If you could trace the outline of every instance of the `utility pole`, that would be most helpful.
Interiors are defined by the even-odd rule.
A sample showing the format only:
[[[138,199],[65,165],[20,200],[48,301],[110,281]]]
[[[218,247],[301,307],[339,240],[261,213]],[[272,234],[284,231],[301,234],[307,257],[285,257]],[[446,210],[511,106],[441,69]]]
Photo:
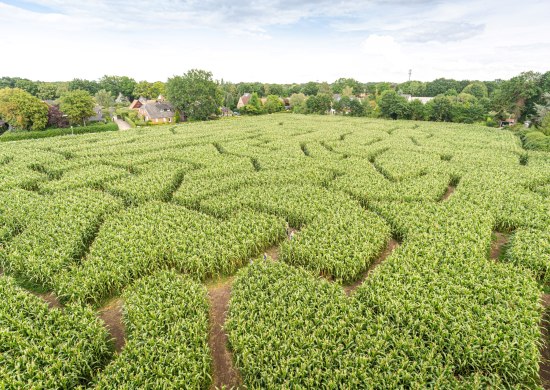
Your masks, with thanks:
[[[412,81],[411,80],[412,69],[409,69],[408,75],[409,75],[408,81]]]

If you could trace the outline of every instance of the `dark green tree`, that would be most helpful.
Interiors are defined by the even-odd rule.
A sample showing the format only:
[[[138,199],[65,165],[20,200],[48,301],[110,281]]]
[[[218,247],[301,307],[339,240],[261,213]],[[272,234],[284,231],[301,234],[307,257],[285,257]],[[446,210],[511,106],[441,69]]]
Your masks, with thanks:
[[[318,94],[319,92],[319,87],[318,83],[312,81],[307,83],[306,83],[302,88],[301,92],[307,96],[313,96]]]
[[[29,93],[34,96],[37,96],[38,92],[38,83],[30,80],[28,79],[17,78],[15,82],[15,83],[14,87],[17,88],[21,89]]]
[[[332,97],[327,94],[319,94],[315,96],[310,96],[306,101],[306,112],[310,114],[327,114],[331,108],[332,104]]]
[[[111,93],[105,90],[101,90],[96,93],[94,97],[97,104],[99,104],[101,107],[106,108],[113,107],[115,102],[114,103],[114,98]]]
[[[441,121],[448,122],[452,120],[452,115],[453,97],[443,95],[439,95],[430,100],[426,105],[426,115],[429,120],[434,121]]]
[[[135,97],[134,92],[137,84],[135,80],[126,76],[112,76],[104,75],[99,81],[99,89],[104,89],[109,92],[114,96],[121,94],[125,97],[131,100]]]
[[[274,113],[284,111],[284,105],[279,96],[275,95],[268,95],[264,107],[265,112],[270,113]]]
[[[100,89],[99,84],[95,81],[85,80],[87,79],[80,79],[76,78],[69,82],[68,86],[68,90],[70,91],[79,90],[83,90],[87,91],[90,95],[94,95]]]
[[[42,100],[54,100],[58,98],[59,97],[58,92],[58,85],[55,83],[47,83],[43,82],[45,83],[39,83],[38,86],[37,97]]]
[[[85,127],[87,119],[95,115],[94,108],[95,104],[93,98],[88,91],[81,90],[68,91],[60,97],[60,110],[67,115],[70,123],[73,124],[78,124],[82,123]]]
[[[426,112],[426,108],[424,104],[419,100],[418,99],[414,99],[408,103],[408,113],[409,119],[416,120],[425,120]]]
[[[206,120],[214,116],[219,114],[221,105],[223,101],[223,94],[221,89],[217,83],[213,81],[211,72],[196,69],[192,69],[182,76],[178,76],[168,79],[166,86],[166,92],[167,98],[175,107],[186,115],[189,119],[196,120]]]
[[[5,88],[0,90],[0,118],[9,124],[14,128],[24,130],[41,130],[46,127],[48,120],[48,109],[47,105],[29,93],[19,88]]]
[[[394,119],[405,119],[408,114],[408,107],[407,100],[402,96],[398,95],[396,91],[390,89],[383,92],[378,100],[378,104],[382,117]]]
[[[365,88],[363,84],[356,80],[352,78],[341,78],[337,80],[332,84],[332,92],[336,94],[342,94],[345,87],[351,87],[354,95],[358,95],[364,92]]]
[[[488,96],[488,91],[487,86],[483,83],[478,81],[469,84],[462,90],[462,94],[463,93],[469,94],[474,96],[478,99],[487,98]]]

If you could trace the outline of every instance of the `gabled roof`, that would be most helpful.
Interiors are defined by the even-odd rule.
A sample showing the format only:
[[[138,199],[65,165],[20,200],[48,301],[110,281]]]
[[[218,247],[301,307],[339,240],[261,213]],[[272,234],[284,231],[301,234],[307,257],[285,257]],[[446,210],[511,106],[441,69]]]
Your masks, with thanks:
[[[132,109],[137,109],[141,107],[143,103],[140,97],[140,100],[135,100],[130,104],[129,108]]]
[[[251,95],[250,93],[246,93],[242,95],[240,99],[244,105],[247,105],[251,97]]]
[[[173,118],[175,115],[175,109],[170,103],[166,102],[159,102],[156,101],[152,102],[148,102],[141,107],[140,110],[143,110],[150,119]]]

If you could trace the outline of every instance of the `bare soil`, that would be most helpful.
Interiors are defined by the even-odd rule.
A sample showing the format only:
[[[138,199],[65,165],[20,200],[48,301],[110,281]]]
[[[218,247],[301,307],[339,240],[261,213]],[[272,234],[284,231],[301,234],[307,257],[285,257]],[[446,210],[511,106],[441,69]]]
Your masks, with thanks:
[[[269,258],[270,257],[273,261],[278,261],[278,260],[280,253],[280,249],[278,246],[274,246],[270,248],[265,252]]]
[[[123,348],[126,342],[125,335],[126,337],[125,327],[122,320],[123,317],[122,308],[123,301],[119,298],[113,300],[99,311],[98,316],[105,324],[105,326],[114,341],[115,350],[118,354]]]
[[[210,303],[210,315],[211,327],[209,337],[209,346],[211,350],[213,361],[213,376],[211,389],[238,389],[242,382],[240,376],[233,364],[233,360],[232,355],[228,348],[228,339],[224,327],[228,309],[231,290],[231,281],[221,284],[213,285],[208,287],[208,296]]]
[[[456,188],[456,187],[449,185],[446,191],[441,198],[440,201],[444,201],[448,199],[454,192]]]
[[[398,241],[392,238],[388,243],[384,250],[359,280],[352,284],[344,287],[344,291],[348,296],[356,290],[366,279],[375,268],[380,264],[400,245]]]
[[[491,245],[490,258],[497,261],[502,254],[505,246],[508,242],[509,237],[505,234],[500,232],[493,232],[496,237],[496,238],[492,243]]]
[[[541,385],[546,389],[550,389],[550,357],[549,332],[548,327],[550,319],[550,313],[549,309],[550,305],[550,294],[542,294],[541,300],[545,310],[542,321],[540,325],[541,332],[542,344],[540,350],[541,359],[539,369],[539,374],[541,381]]]
[[[52,292],[48,292],[50,293],[32,293],[35,295],[39,297],[47,303],[50,309],[55,308],[60,309],[64,307],[59,301],[55,294]]]

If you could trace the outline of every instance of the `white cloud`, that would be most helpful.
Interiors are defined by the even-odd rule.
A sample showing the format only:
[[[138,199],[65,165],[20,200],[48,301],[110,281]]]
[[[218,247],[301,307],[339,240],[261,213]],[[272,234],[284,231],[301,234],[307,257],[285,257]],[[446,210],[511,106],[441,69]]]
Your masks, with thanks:
[[[310,80],[332,81],[339,77],[353,77],[363,81],[405,81],[410,67],[415,79],[430,80],[439,77],[482,79],[508,78],[524,70],[550,70],[550,26],[542,15],[550,15],[550,2],[537,0],[513,1],[436,0],[402,1],[309,0],[298,2],[284,2],[280,0],[247,0],[236,2],[209,0],[109,1],[77,2],[66,0],[27,0],[26,5],[15,0],[0,0],[0,32],[2,36],[0,74],[46,80],[69,80],[75,77],[94,79],[106,74],[125,74],[137,79],[162,80],[195,67],[211,70],[215,77],[233,81],[302,82]],[[28,7],[29,2],[40,6],[38,10]]]

